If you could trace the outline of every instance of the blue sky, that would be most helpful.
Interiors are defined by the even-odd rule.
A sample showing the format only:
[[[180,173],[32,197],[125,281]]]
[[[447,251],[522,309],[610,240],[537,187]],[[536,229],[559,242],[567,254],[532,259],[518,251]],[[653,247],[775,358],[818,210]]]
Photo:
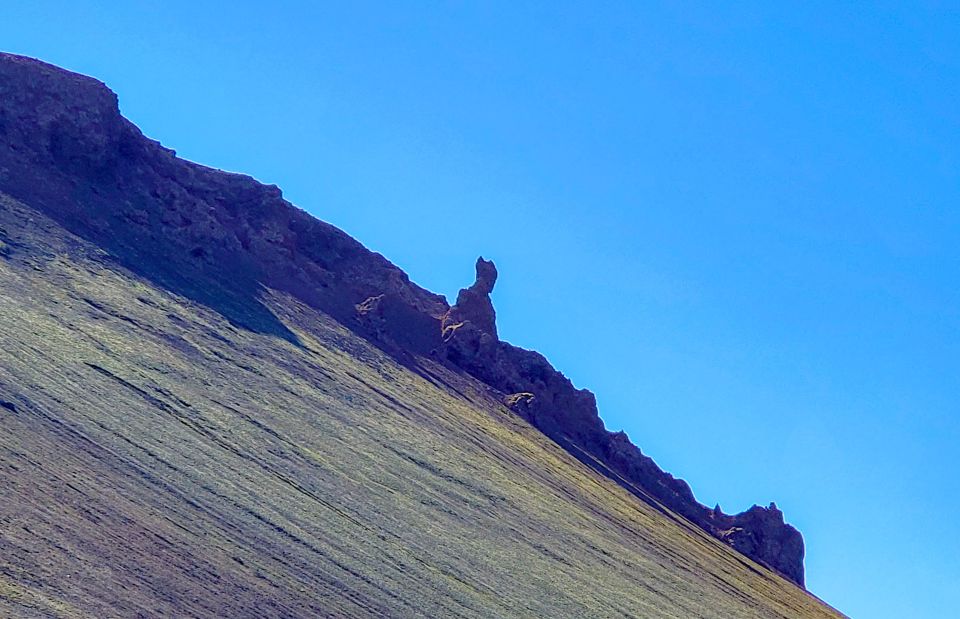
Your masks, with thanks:
[[[344,229],[406,270],[417,283],[452,297],[472,280],[473,261],[480,254],[495,260],[502,275],[494,295],[502,338],[543,353],[578,385],[595,391],[608,429],[622,429],[664,468],[690,481],[700,501],[734,511],[775,500],[806,536],[808,587],[853,618],[949,617],[960,609],[960,466],[960,7],[955,3],[624,3],[419,2],[350,3],[72,2],[12,2],[0,8],[0,47],[101,78],[119,93],[122,111],[146,132],[187,158],[280,185],[291,202]]]

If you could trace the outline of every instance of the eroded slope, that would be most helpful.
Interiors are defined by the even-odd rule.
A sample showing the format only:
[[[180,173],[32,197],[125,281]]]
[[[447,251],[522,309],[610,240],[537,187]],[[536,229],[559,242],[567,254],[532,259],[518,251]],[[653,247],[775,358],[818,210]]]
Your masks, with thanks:
[[[733,551],[685,520],[657,510],[585,466],[499,403],[486,385],[421,357],[400,363],[329,317],[286,294],[264,289],[258,301],[293,338],[237,327],[216,311],[164,289],[116,264],[103,250],[71,235],[35,209],[0,195],[0,611],[10,617],[301,617],[330,616],[835,617],[840,615],[776,574]]]
[[[103,249],[122,266],[155,285],[206,306],[243,328],[297,342],[297,336],[261,301],[262,287],[283,293],[323,313],[395,357],[415,365],[417,356],[428,356],[457,372],[464,371],[500,392],[498,397],[573,455],[644,499],[668,507],[748,556],[771,567],[800,586],[804,585],[802,537],[774,506],[756,506],[741,514],[729,515],[699,504],[685,482],[663,471],[622,433],[607,432],[590,391],[578,389],[540,354],[518,348],[498,339],[490,294],[497,274],[491,262],[478,261],[478,282],[463,291],[452,309],[443,298],[414,285],[404,272],[341,231],[314,218],[282,199],[280,190],[243,175],[225,173],[177,158],[174,152],[145,137],[119,113],[116,96],[100,82],[29,58],[0,53],[0,189],[37,209],[73,233]]]

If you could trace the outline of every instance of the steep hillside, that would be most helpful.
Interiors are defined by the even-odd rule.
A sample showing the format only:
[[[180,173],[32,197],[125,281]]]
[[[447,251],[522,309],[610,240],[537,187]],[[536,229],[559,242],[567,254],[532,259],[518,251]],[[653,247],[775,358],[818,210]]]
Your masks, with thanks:
[[[686,484],[664,473],[621,435],[605,432],[590,392],[577,390],[540,356],[499,341],[490,297],[497,275],[492,263],[478,262],[478,280],[453,305],[411,283],[404,273],[341,232],[288,205],[276,188],[179,160],[120,116],[114,95],[99,82],[24,58],[0,54],[0,479],[0,615],[16,617],[235,616],[453,616],[834,617],[839,615],[773,570],[802,585],[802,540],[773,506],[730,516],[699,506]]]

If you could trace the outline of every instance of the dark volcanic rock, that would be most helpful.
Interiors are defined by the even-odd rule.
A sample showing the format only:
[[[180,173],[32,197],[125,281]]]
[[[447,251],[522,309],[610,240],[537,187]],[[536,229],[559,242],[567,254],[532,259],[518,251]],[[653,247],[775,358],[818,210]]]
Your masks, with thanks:
[[[398,340],[422,353],[430,350],[439,338],[439,321],[449,308],[444,299],[411,283],[405,273],[337,228],[316,219],[286,202],[277,186],[264,185],[247,176],[219,171],[178,159],[172,151],[147,138],[119,113],[116,96],[102,83],[31,59],[5,54],[0,59],[0,186],[6,193],[42,206],[45,212],[73,232],[108,249],[125,266],[186,296],[212,307],[244,327],[292,336],[257,300],[263,286],[284,291],[346,322],[354,317],[356,304],[382,293],[390,298],[388,313],[409,321],[408,334]]]
[[[714,515],[714,524],[720,528],[718,535],[742,553],[752,557],[761,557],[765,563],[791,580],[802,586],[804,582],[803,560],[804,546],[802,537],[798,531],[784,522],[783,514],[776,506],[774,502],[766,508],[755,505],[745,512],[732,516]]]
[[[496,281],[497,273],[495,266],[481,257],[476,262],[476,280],[472,286],[460,290],[456,304],[441,318],[441,334],[446,358],[461,367],[479,366],[492,361],[495,357],[500,343],[496,332],[495,313],[490,296]]]
[[[468,324],[478,332],[497,339],[496,316],[490,296],[496,282],[498,274],[494,263],[479,257],[476,263],[476,279],[473,285],[460,291],[456,303],[443,318],[442,325],[444,336],[450,336],[455,331]]]
[[[147,138],[119,113],[116,96],[102,83],[31,59],[0,53],[0,190],[38,207],[72,232],[105,248],[121,265],[179,294],[210,307],[241,326],[296,341],[296,337],[259,301],[264,288],[279,290],[325,312],[394,353],[411,356],[433,354],[472,375],[502,394],[503,402],[581,460],[617,480],[641,498],[670,508],[754,559],[766,564],[798,584],[803,585],[803,540],[773,505],[730,516],[698,504],[686,482],[666,474],[622,433],[608,433],[600,419],[593,393],[578,389],[540,354],[499,341],[491,295],[498,273],[493,263],[479,258],[475,284],[460,291],[455,306],[414,284],[400,269],[334,227],[313,218],[284,200],[278,187],[264,185],[247,176],[223,172],[178,159],[172,151]],[[0,255],[10,255],[10,245],[3,240]]]
[[[769,508],[754,507],[738,515],[726,515],[718,508],[711,510],[698,502],[687,483],[665,472],[629,440],[625,432],[607,432],[599,415],[594,395],[586,390],[578,389],[540,354],[518,348],[498,339],[493,324],[495,315],[489,296],[497,276],[493,264],[480,258],[477,264],[477,280],[471,287],[461,290],[457,301],[444,318],[443,350],[447,359],[506,395],[504,403],[592,467],[596,458],[608,468],[600,470],[643,498],[650,498],[687,518],[748,556],[769,566],[799,585],[804,584],[802,535],[784,521],[782,513],[772,504]]]

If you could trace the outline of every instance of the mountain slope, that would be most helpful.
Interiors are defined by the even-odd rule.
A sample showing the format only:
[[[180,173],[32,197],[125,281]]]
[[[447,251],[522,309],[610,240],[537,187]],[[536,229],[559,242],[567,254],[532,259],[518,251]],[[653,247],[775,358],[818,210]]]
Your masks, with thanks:
[[[266,293],[264,302],[297,337],[299,344],[233,326],[219,314],[140,280],[39,214],[4,195],[0,212],[5,256],[0,261],[0,401],[0,614],[7,616],[398,616],[471,616],[828,617],[837,615],[798,588],[729,549],[680,518],[666,516],[585,467],[495,401],[482,385],[427,361],[414,373],[327,317],[282,294]]]
[[[413,284],[401,270],[334,227],[317,220],[282,199],[280,190],[242,175],[221,172],[178,159],[173,152],[148,139],[119,114],[116,96],[100,82],[27,58],[0,54],[0,153],[0,188],[40,209],[70,231],[100,246],[127,268],[161,286],[207,306],[245,328],[295,341],[293,334],[259,301],[261,287],[282,291],[327,314],[396,357],[410,361],[426,355],[468,373],[497,390],[512,409],[588,465],[610,477],[641,498],[667,506],[740,551],[803,586],[803,539],[772,504],[731,516],[699,504],[687,484],[663,471],[622,434],[606,431],[592,393],[577,388],[540,355],[499,340],[490,297],[498,273],[492,263],[479,260],[477,283],[461,292],[453,308],[444,299]]]
[[[26,59],[4,55],[0,59],[0,498],[0,612],[5,616],[472,616],[839,617],[813,597],[709,535],[693,504],[670,502],[684,490],[659,470],[644,469],[628,446],[621,457],[569,424],[567,402],[592,402],[538,356],[499,342],[488,300],[496,276],[480,262],[477,281],[452,308],[341,232],[290,207],[274,188],[178,160],[119,116],[113,95],[97,82]]]

